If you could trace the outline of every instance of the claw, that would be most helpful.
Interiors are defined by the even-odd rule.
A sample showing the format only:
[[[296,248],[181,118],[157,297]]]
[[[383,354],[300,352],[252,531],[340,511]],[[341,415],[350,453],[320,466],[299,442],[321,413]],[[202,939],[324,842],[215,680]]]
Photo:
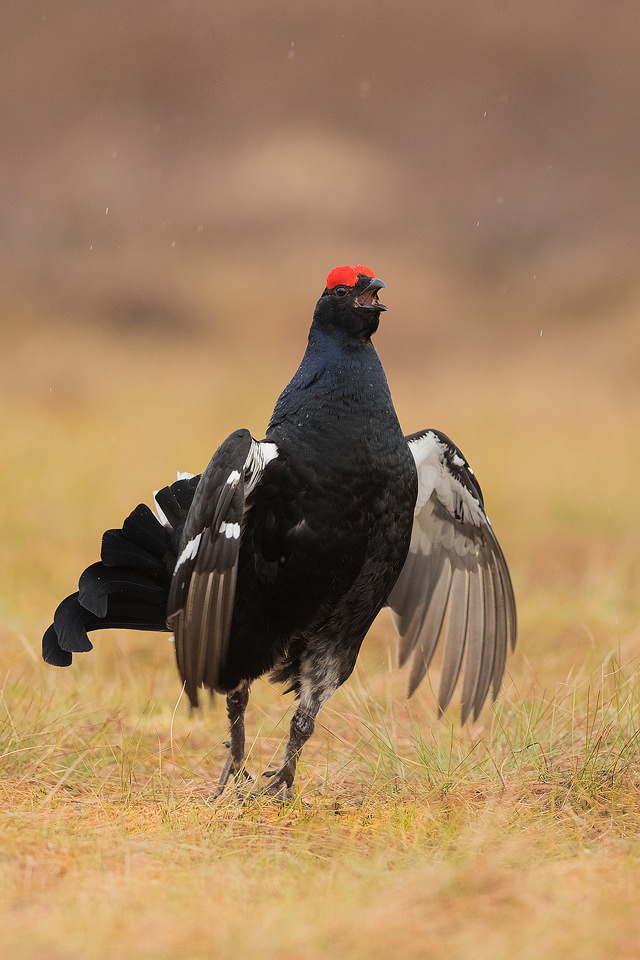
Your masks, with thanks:
[[[234,778],[236,782],[236,790],[238,798],[242,803],[244,797],[240,789],[240,785],[239,784],[242,779],[246,780],[250,783],[254,783],[254,778],[244,769],[239,772],[234,774]],[[222,777],[213,796],[214,799],[218,799],[222,794],[229,779],[229,774],[222,783]]]
[[[239,791],[239,782],[245,779],[253,783],[254,778],[249,773],[244,766],[236,768],[230,753],[225,764],[218,783],[218,786],[214,794],[214,799],[218,799],[222,794],[232,774]],[[230,744],[224,744],[230,749]]]
[[[244,797],[245,800],[269,799],[278,801],[283,805],[293,796],[293,792],[291,788],[287,788],[286,784],[283,783],[276,786],[274,785],[253,791]]]
[[[293,796],[293,791],[292,786],[295,774],[295,767],[292,772],[288,763],[279,768],[268,770],[263,772],[262,777],[271,779],[272,783],[255,792],[250,796],[257,797],[271,796],[284,802]]]

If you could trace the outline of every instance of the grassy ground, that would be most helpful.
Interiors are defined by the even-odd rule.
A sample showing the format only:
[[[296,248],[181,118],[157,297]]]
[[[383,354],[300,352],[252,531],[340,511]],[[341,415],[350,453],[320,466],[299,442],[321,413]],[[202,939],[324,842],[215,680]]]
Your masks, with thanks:
[[[401,376],[401,351],[386,366],[406,431],[436,425],[457,439],[482,480],[489,511],[512,568],[520,612],[519,646],[497,704],[485,707],[478,723],[461,731],[454,708],[439,722],[428,683],[410,702],[404,696],[406,677],[394,667],[393,628],[382,616],[369,635],[355,674],[326,707],[299,770],[299,798],[283,809],[259,802],[241,809],[229,795],[213,803],[210,787],[224,760],[225,713],[220,703],[191,716],[180,696],[172,649],[164,637],[120,632],[96,635],[96,650],[62,672],[41,663],[38,643],[55,607],[96,553],[101,533],[180,469],[200,470],[219,441],[235,426],[246,425],[260,436],[273,401],[296,360],[287,356],[265,369],[248,347],[243,375],[209,344],[199,348],[113,339],[57,323],[36,332],[28,323],[7,341],[0,363],[4,468],[0,488],[0,956],[11,958],[194,958],[240,956],[292,958],[416,956],[438,958],[637,957],[640,951],[637,892],[640,875],[640,670],[640,515],[636,479],[640,472],[640,389],[637,383],[638,336],[634,322],[608,333],[582,330],[579,338],[533,339],[520,355]],[[260,772],[282,748],[292,705],[277,689],[258,682],[248,713],[251,770]]]

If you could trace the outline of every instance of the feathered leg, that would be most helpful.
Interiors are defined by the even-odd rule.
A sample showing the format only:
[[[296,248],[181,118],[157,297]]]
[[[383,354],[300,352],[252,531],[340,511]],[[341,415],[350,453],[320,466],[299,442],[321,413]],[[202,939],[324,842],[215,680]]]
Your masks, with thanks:
[[[291,720],[289,738],[286,745],[281,766],[277,769],[266,771],[262,775],[272,780],[263,792],[279,798],[284,801],[292,795],[292,787],[299,757],[305,744],[314,732],[315,724],[315,718],[320,709],[322,704],[318,702],[298,707]]]
[[[263,776],[272,779],[263,792],[285,801],[291,794],[298,760],[304,746],[314,732],[316,718],[322,706],[336,690],[339,685],[337,677],[333,678],[330,671],[326,670],[326,664],[313,655],[308,657],[302,667],[303,678],[301,682],[300,703],[291,720],[289,737],[285,749],[282,764],[278,769],[266,771]]]
[[[245,733],[244,716],[249,697],[249,685],[244,685],[228,694],[226,698],[228,715],[230,727],[230,739],[227,743],[229,754],[221,775],[215,797],[220,797],[231,775],[233,775],[237,787],[243,779],[253,780],[244,767],[245,749]]]

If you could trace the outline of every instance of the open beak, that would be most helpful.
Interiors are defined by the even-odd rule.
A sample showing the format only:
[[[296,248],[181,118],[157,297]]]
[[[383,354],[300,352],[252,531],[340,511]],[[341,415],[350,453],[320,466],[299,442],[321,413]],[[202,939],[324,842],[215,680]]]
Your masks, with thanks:
[[[380,311],[385,311],[389,308],[379,302],[378,297],[378,290],[386,288],[386,284],[381,280],[374,277],[364,290],[354,299],[357,306]]]

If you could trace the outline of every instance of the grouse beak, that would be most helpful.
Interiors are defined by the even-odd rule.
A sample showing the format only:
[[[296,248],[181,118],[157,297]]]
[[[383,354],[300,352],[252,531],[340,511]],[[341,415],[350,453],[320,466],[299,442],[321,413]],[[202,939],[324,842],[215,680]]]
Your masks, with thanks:
[[[355,299],[356,306],[379,311],[385,311],[389,308],[379,302],[378,297],[378,290],[386,288],[386,284],[381,280],[377,278],[373,278],[367,286]]]

